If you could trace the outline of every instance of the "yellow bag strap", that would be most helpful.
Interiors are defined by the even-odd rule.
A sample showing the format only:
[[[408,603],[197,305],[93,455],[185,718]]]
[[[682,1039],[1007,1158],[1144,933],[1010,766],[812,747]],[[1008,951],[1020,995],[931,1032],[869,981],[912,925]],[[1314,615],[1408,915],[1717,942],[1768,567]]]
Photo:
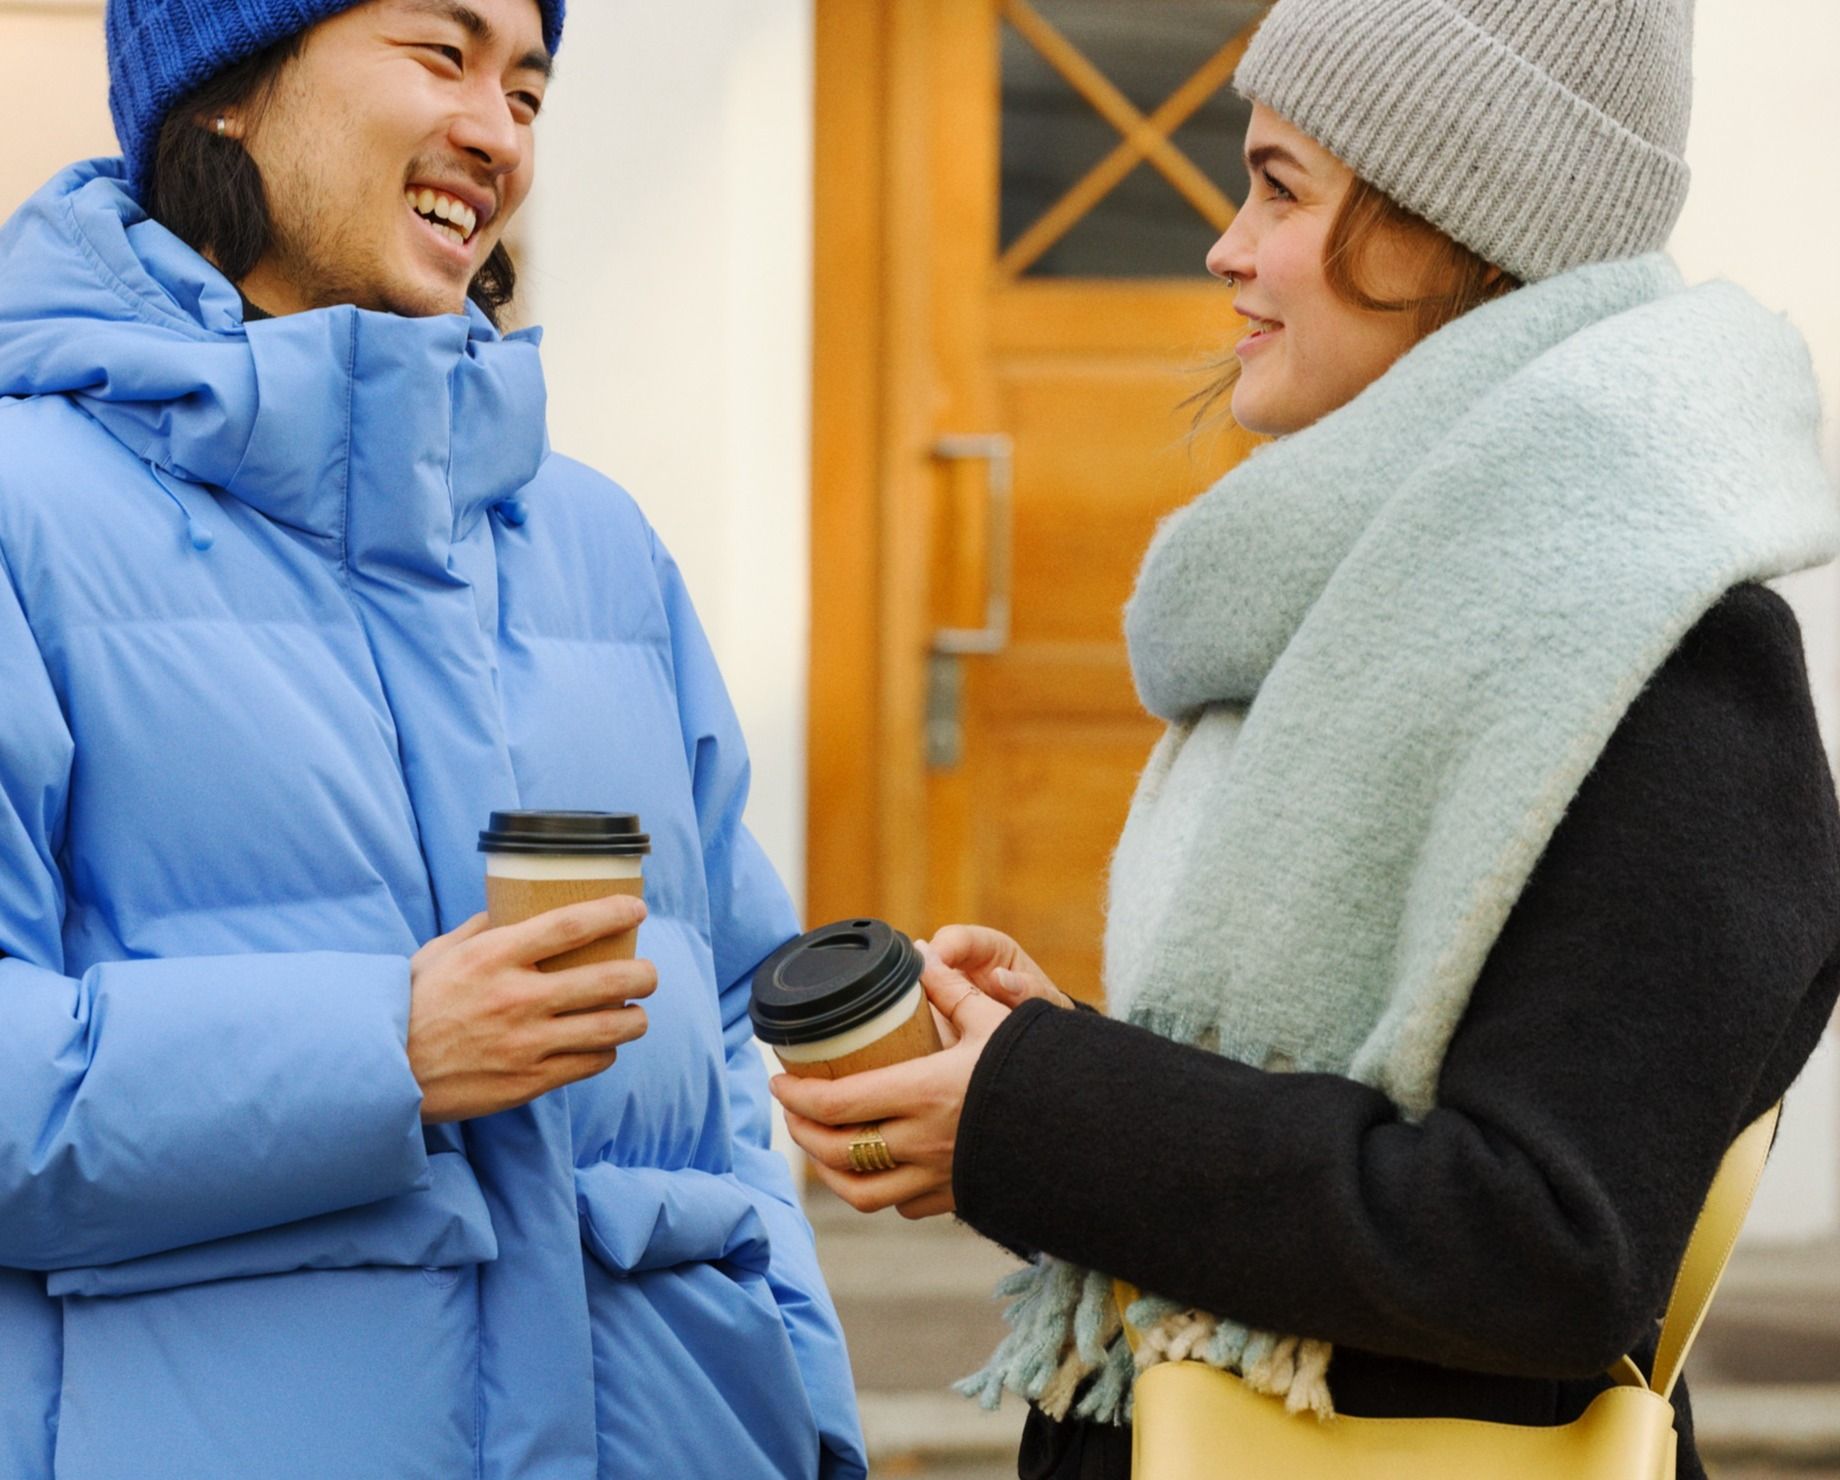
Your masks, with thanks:
[[[1619,1385],[1646,1387],[1669,1399],[1726,1268],[1755,1194],[1780,1114],[1780,1103],[1747,1128],[1728,1150],[1699,1215],[1669,1301],[1660,1336],[1652,1381],[1645,1383],[1633,1359],[1625,1355],[1609,1371]],[[1142,1335],[1123,1315],[1141,1292],[1127,1281],[1114,1280],[1113,1293],[1131,1351],[1138,1352]]]
[[[1141,1333],[1125,1315],[1129,1308],[1140,1296],[1141,1292],[1135,1285],[1121,1279],[1113,1279],[1113,1296],[1120,1318],[1124,1335],[1133,1354],[1139,1352],[1141,1345]]]
[[[1650,1384],[1652,1390],[1664,1397],[1670,1397],[1724,1273],[1753,1200],[1782,1109],[1778,1103],[1740,1134],[1725,1156],[1696,1223],[1666,1311]]]

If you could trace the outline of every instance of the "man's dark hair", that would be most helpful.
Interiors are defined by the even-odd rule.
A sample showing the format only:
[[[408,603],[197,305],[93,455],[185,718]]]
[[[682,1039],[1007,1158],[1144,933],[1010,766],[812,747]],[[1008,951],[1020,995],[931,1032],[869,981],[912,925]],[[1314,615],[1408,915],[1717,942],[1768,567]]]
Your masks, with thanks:
[[[148,214],[199,252],[206,254],[233,283],[244,279],[268,250],[272,227],[261,172],[239,140],[220,136],[200,122],[235,109],[252,125],[266,105],[284,66],[302,52],[305,32],[274,43],[215,75],[170,110],[161,128],[144,194]],[[469,295],[496,327],[515,294],[516,270],[502,240],[469,285]]]

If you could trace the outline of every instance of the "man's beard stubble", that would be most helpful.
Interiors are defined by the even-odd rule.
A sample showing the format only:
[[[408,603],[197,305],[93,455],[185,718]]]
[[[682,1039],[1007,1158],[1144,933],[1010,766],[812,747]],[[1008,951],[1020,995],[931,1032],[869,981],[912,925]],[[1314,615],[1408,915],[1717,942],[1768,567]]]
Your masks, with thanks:
[[[269,189],[270,253],[274,270],[292,285],[297,295],[313,309],[346,305],[408,317],[428,317],[465,311],[465,291],[453,302],[445,291],[421,289],[392,281],[387,251],[378,244],[366,241],[359,223],[365,219],[362,210],[341,210],[336,204],[338,193],[316,165],[298,157],[290,160],[282,190]],[[410,176],[424,167],[419,160]]]

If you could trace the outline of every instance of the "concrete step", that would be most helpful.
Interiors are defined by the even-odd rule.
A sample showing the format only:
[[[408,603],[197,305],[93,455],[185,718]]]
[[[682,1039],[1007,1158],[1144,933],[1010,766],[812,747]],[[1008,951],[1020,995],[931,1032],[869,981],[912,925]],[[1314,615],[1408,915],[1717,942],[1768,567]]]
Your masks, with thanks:
[[[818,1237],[819,1256],[848,1337],[858,1389],[863,1393],[944,1397],[949,1404],[973,1410],[975,1406],[946,1392],[950,1384],[980,1366],[1006,1332],[991,1290],[1020,1263],[1014,1256],[946,1217],[909,1223],[890,1211],[864,1219],[832,1196],[809,1193],[807,1203]]]
[[[1710,1459],[1730,1463],[1768,1461],[1805,1466],[1828,1476],[1840,1476],[1840,1385],[1824,1384],[1773,1385],[1737,1384],[1695,1387],[1691,1396],[1700,1451]]]
[[[888,1463],[911,1455],[931,1460],[982,1461],[1006,1457],[1013,1462],[1020,1442],[1024,1411],[1018,1402],[1007,1402],[997,1412],[988,1412],[953,1393],[863,1392],[859,1399],[865,1434],[872,1458]]]

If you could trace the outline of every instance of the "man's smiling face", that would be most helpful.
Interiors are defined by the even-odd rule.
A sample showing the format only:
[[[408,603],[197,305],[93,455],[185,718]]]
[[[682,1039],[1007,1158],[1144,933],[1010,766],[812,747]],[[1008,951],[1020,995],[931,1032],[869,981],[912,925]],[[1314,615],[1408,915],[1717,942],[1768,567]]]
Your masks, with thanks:
[[[277,315],[339,304],[416,316],[463,312],[467,291],[524,201],[534,178],[534,121],[542,106],[550,67],[537,0],[370,0],[317,25],[277,79],[274,94],[243,142],[262,174],[273,231],[269,250],[240,286],[255,304]]]

